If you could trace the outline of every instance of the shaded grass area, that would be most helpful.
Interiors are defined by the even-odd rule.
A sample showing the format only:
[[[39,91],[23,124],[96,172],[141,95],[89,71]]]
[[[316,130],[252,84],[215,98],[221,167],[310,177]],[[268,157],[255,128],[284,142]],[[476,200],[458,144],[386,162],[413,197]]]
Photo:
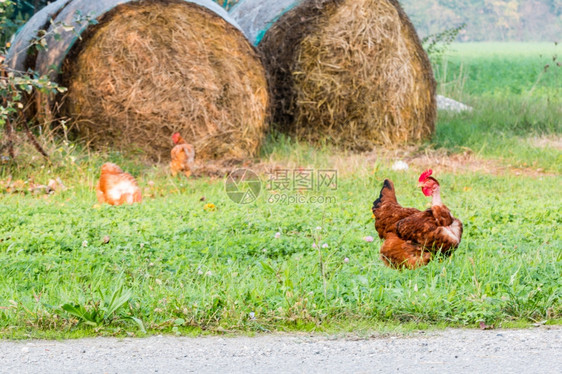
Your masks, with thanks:
[[[440,175],[446,204],[466,223],[462,245],[452,258],[440,259],[417,271],[397,271],[384,267],[378,258],[379,240],[369,243],[362,239],[368,235],[377,237],[369,209],[385,176],[395,180],[401,204],[423,208],[427,201],[415,187],[416,175],[381,170],[371,175],[350,175],[340,179],[337,191],[332,192],[337,204],[268,204],[266,192],[250,205],[233,204],[224,193],[222,181],[195,180],[179,182],[155,174],[155,185],[142,205],[122,207],[95,206],[94,192],[80,180],[67,191],[45,198],[22,195],[0,196],[0,301],[0,332],[7,337],[142,333],[142,330],[187,333],[206,331],[244,331],[248,332],[298,330],[317,331],[344,330],[351,325],[432,325],[475,326],[480,320],[498,325],[544,320],[555,321],[561,318],[561,262],[562,184],[561,177],[532,178],[470,174]],[[110,302],[103,303],[118,288],[132,294],[115,312],[91,323],[62,309],[66,304],[103,314]],[[205,209],[207,203],[215,203],[217,210]],[[130,318],[142,320],[142,328]],[[321,249],[311,247],[316,241]]]
[[[438,126],[430,145],[435,148],[445,148],[453,152],[461,152],[467,148],[473,151],[478,157],[498,159],[517,167],[529,167],[557,173],[562,173],[562,148],[547,145],[543,146],[536,145],[535,139],[544,137],[558,139],[562,136],[562,106],[535,104],[534,108],[525,109],[510,100],[493,100],[487,101],[480,98],[475,104],[474,113],[451,114],[440,112]],[[539,111],[538,107],[543,107],[545,111]]]

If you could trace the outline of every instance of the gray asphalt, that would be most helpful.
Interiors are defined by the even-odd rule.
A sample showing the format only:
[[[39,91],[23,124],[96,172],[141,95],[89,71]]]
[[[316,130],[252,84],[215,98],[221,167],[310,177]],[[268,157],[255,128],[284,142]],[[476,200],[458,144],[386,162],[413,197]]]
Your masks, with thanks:
[[[376,337],[366,338],[351,336],[336,337],[323,335],[266,335],[254,337],[211,337],[191,338],[160,336],[139,339],[133,338],[120,339],[103,338],[57,341],[34,340],[30,341],[0,341],[0,373],[265,373],[510,373],[562,373],[562,327],[544,327],[522,330],[449,330],[429,332],[418,332],[405,336]]]

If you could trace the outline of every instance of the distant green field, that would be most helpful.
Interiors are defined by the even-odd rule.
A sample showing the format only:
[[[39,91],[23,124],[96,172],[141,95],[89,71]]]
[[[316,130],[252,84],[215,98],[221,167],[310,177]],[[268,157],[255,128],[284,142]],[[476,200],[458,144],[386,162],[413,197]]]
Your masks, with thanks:
[[[504,96],[509,95],[529,95],[545,97],[549,97],[555,100],[562,100],[562,67],[557,66],[557,62],[562,63],[562,44],[546,43],[509,43],[490,42],[486,43],[456,43],[452,45],[435,72],[439,82],[451,82],[459,79],[463,80],[464,93],[468,95]],[[550,65],[545,72],[546,64]]]
[[[434,61],[436,78],[438,82],[438,92],[444,95],[471,105],[475,110],[459,114],[440,112],[435,134],[431,142],[434,147],[442,147],[454,152],[470,149],[479,157],[496,159],[515,166],[540,168],[560,173],[562,169],[562,150],[556,146],[562,133],[562,68],[557,65],[562,54],[562,46],[550,43],[457,43],[452,45],[441,60]],[[536,138],[550,139],[546,146],[540,147],[536,145]]]

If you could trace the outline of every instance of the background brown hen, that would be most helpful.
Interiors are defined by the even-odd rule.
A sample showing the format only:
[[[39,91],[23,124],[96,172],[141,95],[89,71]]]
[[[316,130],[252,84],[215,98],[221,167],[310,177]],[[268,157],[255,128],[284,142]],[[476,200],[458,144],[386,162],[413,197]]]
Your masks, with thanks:
[[[193,145],[189,144],[183,139],[179,133],[175,133],[172,135],[172,139],[175,145],[171,151],[171,158],[170,167],[172,175],[175,176],[179,173],[183,173],[186,177],[190,177],[194,164],[195,151]]]

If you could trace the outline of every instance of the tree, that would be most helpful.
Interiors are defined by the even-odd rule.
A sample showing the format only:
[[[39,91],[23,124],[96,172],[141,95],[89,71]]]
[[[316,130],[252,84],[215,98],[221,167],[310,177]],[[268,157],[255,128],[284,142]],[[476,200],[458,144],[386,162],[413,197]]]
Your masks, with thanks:
[[[558,0],[402,0],[401,3],[414,24],[418,32],[422,37],[432,34],[436,34],[444,30],[453,28],[466,22],[466,28],[459,36],[459,41],[550,41],[559,39],[562,26],[562,3]]]

